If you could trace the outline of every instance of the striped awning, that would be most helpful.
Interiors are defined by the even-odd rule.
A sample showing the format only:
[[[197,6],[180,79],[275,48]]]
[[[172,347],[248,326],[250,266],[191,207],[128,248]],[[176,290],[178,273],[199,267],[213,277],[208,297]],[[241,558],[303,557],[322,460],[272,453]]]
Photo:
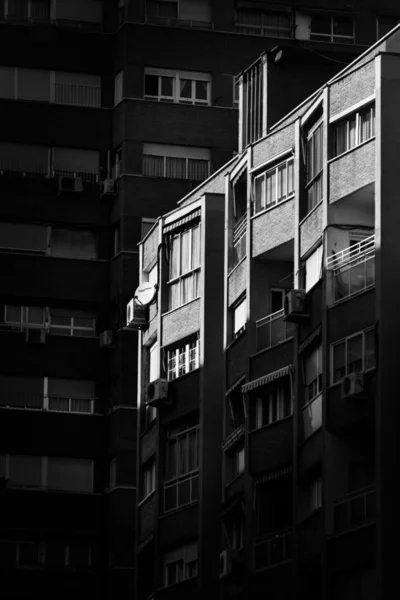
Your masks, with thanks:
[[[254,380],[242,386],[242,393],[246,393],[252,390],[267,384],[275,380],[285,376],[289,374],[293,371],[294,365],[288,365],[283,368],[271,373]]]
[[[242,384],[242,382],[246,379],[246,375],[242,375],[241,377],[234,382],[232,386],[231,385],[225,393],[226,397],[227,396],[233,392],[238,386]]]
[[[322,328],[320,324],[299,346],[299,353],[301,353],[316,339],[320,336],[321,336]]]
[[[163,232],[164,234],[177,228],[189,222],[198,217],[200,217],[201,213],[201,209],[199,207],[198,209],[183,217],[182,218],[175,221],[168,225],[167,225],[163,228]]]
[[[278,478],[283,476],[292,472],[292,466],[287,466],[282,468],[281,468],[270,472],[258,478],[253,482],[256,486]]]

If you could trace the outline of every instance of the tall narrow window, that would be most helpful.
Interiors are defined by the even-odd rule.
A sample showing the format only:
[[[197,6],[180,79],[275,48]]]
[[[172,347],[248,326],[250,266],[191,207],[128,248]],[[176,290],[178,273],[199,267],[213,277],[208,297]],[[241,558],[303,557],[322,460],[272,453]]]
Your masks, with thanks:
[[[200,243],[200,224],[187,230],[174,235],[170,239],[170,248],[171,252],[170,259],[169,280],[168,284],[169,288],[169,308],[174,309],[198,297],[199,293]]]
[[[164,488],[164,510],[167,512],[175,509],[181,506],[192,503],[198,499],[198,482],[199,478],[198,474],[199,462],[199,430],[198,426],[194,426],[171,431],[168,435],[166,453],[166,470]]]
[[[254,181],[254,193],[253,212],[255,214],[280,202],[292,196],[294,192],[294,160],[291,158],[256,177]]]
[[[307,138],[307,155],[306,159],[307,163],[307,212],[309,212],[322,200],[323,194],[322,180],[323,162],[323,126],[320,121],[309,131]]]
[[[236,337],[244,330],[246,324],[247,318],[247,302],[246,298],[242,299],[233,309],[233,336]]]
[[[305,392],[305,403],[308,403],[318,396],[322,391],[322,374],[323,370],[322,365],[322,346],[318,346],[307,355],[304,360]]]
[[[331,345],[331,383],[333,384],[339,381],[345,376],[354,372],[362,372],[374,368],[376,364],[375,349],[375,332],[374,328],[370,328],[357,333]]]

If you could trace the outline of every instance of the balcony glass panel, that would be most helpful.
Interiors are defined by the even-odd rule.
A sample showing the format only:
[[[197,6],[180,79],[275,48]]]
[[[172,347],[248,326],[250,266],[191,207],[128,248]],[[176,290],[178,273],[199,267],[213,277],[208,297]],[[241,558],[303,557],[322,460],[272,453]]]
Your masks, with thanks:
[[[376,514],[376,490],[373,488],[364,488],[343,497],[336,501],[333,508],[334,524],[334,533],[341,533],[369,522],[375,518]]]
[[[284,315],[284,311],[282,308],[281,310],[261,319],[256,322],[257,350],[258,351],[271,347],[291,337],[294,333],[294,325],[283,320]]]
[[[327,268],[333,271],[333,298],[335,302],[351,296],[368,288],[375,284],[375,236],[373,235],[341,251],[334,255],[327,258]]]

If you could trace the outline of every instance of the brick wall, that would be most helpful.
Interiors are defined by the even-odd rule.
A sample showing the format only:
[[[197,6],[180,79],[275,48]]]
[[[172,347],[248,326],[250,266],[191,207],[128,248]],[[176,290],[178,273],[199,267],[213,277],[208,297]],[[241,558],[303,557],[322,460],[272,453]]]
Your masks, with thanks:
[[[294,238],[294,200],[292,199],[254,218],[252,222],[252,256],[255,257]]]
[[[328,201],[333,202],[361,188],[375,180],[375,140],[373,139],[360,147],[355,149],[342,157],[330,163],[329,168],[330,196]]]
[[[246,287],[247,260],[248,259],[244,259],[234,270],[228,277],[228,305],[231,306],[241,294],[245,291]]]
[[[197,299],[163,316],[162,346],[166,346],[200,330],[200,299]]]
[[[349,108],[353,105],[374,93],[375,87],[375,67],[374,62],[365,65],[332,85],[330,92],[330,98],[329,103],[330,115],[333,116]]]
[[[146,270],[156,257],[158,244],[159,234],[158,225],[147,238],[143,245],[143,269]]]
[[[289,149],[293,146],[295,141],[294,135],[294,125],[293,123],[286,127],[276,132],[263,139],[253,147],[253,167],[254,167],[270,159]]]
[[[140,513],[139,517],[140,529],[139,537],[140,541],[144,540],[154,531],[155,517],[156,506],[155,501],[155,493],[149,499],[145,501],[139,509]]]
[[[301,257],[306,253],[309,248],[321,237],[322,233],[322,219],[323,213],[322,208],[322,204],[321,204],[310,213],[302,223],[300,227],[300,251]]]

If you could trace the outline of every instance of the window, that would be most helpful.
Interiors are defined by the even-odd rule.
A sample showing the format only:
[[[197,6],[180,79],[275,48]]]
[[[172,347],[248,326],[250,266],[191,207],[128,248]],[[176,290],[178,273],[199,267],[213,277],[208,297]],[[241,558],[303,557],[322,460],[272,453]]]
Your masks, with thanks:
[[[323,127],[320,121],[308,132],[306,148],[307,148],[307,156],[306,160],[307,164],[307,213],[311,211],[323,198],[322,176],[323,170]]]
[[[374,127],[375,117],[375,110],[374,106],[370,106],[357,112],[333,125],[332,136],[333,134],[333,157],[337,156],[355,147],[371,138],[375,135]]]
[[[114,106],[115,106],[121,102],[123,98],[123,71],[121,71],[115,76],[114,81]]]
[[[142,218],[141,229],[141,239],[145,239],[144,238],[149,232],[153,227],[157,220],[158,219],[146,218]]]
[[[158,342],[154,342],[149,349],[149,383],[159,378],[160,366],[160,358]]]
[[[375,284],[375,235],[366,237],[367,233],[363,232],[362,234],[349,234],[349,247],[332,254],[327,260],[327,269],[332,270],[333,274],[333,301],[337,302],[341,300],[352,296],[369,288]]]
[[[243,73],[241,77],[243,104],[241,108],[243,114],[242,123],[242,129],[239,133],[240,146],[239,150],[242,151],[244,147],[256,141],[267,133],[267,125],[265,121],[264,108],[266,100],[264,96],[264,79],[266,75],[266,64],[265,59],[261,59],[253,66]]]
[[[99,0],[57,0],[55,4],[55,14],[54,16],[56,20],[64,20],[76,22],[83,22],[95,24],[99,24],[102,23],[102,2]]]
[[[97,259],[97,248],[96,237],[94,233],[90,231],[80,230],[72,230],[51,228],[51,255],[54,257],[70,258],[89,259]]]
[[[293,31],[291,21],[291,15],[287,12],[279,11],[260,11],[244,9],[238,9],[236,19],[236,31],[246,34],[254,35],[258,35],[270,37],[289,38],[293,37]]]
[[[305,288],[306,292],[310,291],[322,277],[322,267],[323,247],[322,243],[309,257],[305,262]]]
[[[50,14],[51,0],[0,0],[0,18],[14,20],[12,19],[23,20],[50,20]]]
[[[376,364],[375,349],[375,328],[370,328],[357,333],[331,345],[331,384],[338,382],[345,376],[354,372],[362,372],[375,368]]]
[[[254,215],[290,197],[294,192],[294,160],[291,158],[256,177],[254,181],[254,201],[253,205]]]
[[[5,305],[4,312],[4,321],[6,324],[15,325],[23,327],[43,327],[45,323],[45,310],[43,307],[33,306]]]
[[[198,482],[199,478],[198,474],[199,464],[199,429],[197,425],[192,427],[185,426],[180,429],[169,432],[167,437],[166,460],[166,473],[164,487],[164,507],[165,513],[198,500]]]
[[[309,353],[304,359],[305,394],[304,403],[306,404],[316,398],[318,395],[322,393],[322,374],[323,370],[322,359],[322,346],[320,345]]]
[[[155,177],[164,177],[180,179],[186,179],[202,181],[210,175],[210,153],[209,149],[201,148],[144,143],[143,146],[143,175]]]
[[[321,508],[322,504],[322,481],[320,476],[309,483],[307,487],[304,491],[303,518],[305,518],[313,512]]]
[[[170,253],[169,274],[169,309],[172,310],[195,299],[199,296],[200,290],[200,224],[171,236],[169,240]]]
[[[0,376],[0,406],[10,408],[17,408],[36,409],[40,410],[44,408],[44,392],[43,377],[24,377]]]
[[[198,368],[199,368],[199,355],[200,339],[195,339],[175,348],[168,349],[167,354],[167,376],[169,381],[173,380],[186,374]]]
[[[204,25],[211,20],[211,5],[210,0],[146,0],[146,15],[149,21],[156,19],[176,19],[190,21],[192,25],[199,24]]]
[[[5,477],[11,487],[17,487],[55,490],[75,492],[93,492],[93,460],[80,458],[61,458],[42,456],[32,456],[10,455],[0,455],[0,477]]]
[[[19,100],[41,101],[80,106],[97,107],[101,106],[101,90],[100,79],[98,75],[79,73],[70,73],[58,71],[42,70],[0,66],[0,97]]]
[[[279,381],[267,386],[259,391],[252,402],[252,429],[257,429],[288,417],[292,414],[292,400],[290,379],[287,377]]]
[[[244,546],[244,514],[236,510],[226,516],[223,524],[225,532],[227,539],[229,549],[240,551]]]
[[[81,177],[86,182],[90,182],[94,183],[98,181],[99,169],[99,151],[78,149],[55,147],[53,150],[54,155],[52,169],[53,176],[58,175],[72,177]]]
[[[240,86],[236,75],[234,75],[233,78],[233,107],[235,108],[239,108],[240,98]]]
[[[329,15],[319,14],[313,16],[311,20],[311,27],[310,40],[323,41],[335,43],[354,44],[355,42],[354,25],[353,18],[349,16],[338,16],[334,17]]]
[[[247,215],[245,214],[233,228],[233,245],[232,270],[246,255],[246,241],[247,237],[246,233],[247,227]]]
[[[234,430],[241,426],[245,424],[245,401],[241,390],[241,386],[239,385],[228,395],[228,410],[230,415],[230,419],[232,427],[232,430]]]
[[[50,326],[49,333],[53,335],[58,335],[80,337],[95,337],[96,333],[95,328],[95,317],[94,313],[68,309],[50,308]]]
[[[80,380],[57,378],[45,378],[45,408],[51,411],[85,413],[91,414],[94,412],[95,384],[93,381]]]
[[[144,94],[146,98],[150,98],[168,102],[209,105],[211,101],[211,76],[206,73],[200,73],[181,71],[176,72],[166,70],[145,68]]]
[[[391,31],[395,27],[400,23],[400,17],[396,16],[391,16],[381,15],[377,17],[377,39],[379,39]]]
[[[233,336],[236,337],[244,331],[247,320],[247,298],[243,298],[233,309]]]
[[[164,568],[164,580],[165,586],[173,585],[192,578],[197,577],[198,551],[197,543],[193,543],[191,544],[174,550],[169,552],[165,555],[163,560]]]
[[[272,314],[281,310],[284,308],[284,303],[285,297],[287,293],[287,290],[283,289],[271,289],[271,312]]]
[[[243,473],[245,469],[245,454],[244,443],[236,446],[233,450],[229,451],[228,456],[228,466],[230,473],[228,473],[228,480],[231,481]]]
[[[156,486],[155,472],[155,461],[154,456],[142,466],[141,469],[142,500],[146,498],[154,491]]]

